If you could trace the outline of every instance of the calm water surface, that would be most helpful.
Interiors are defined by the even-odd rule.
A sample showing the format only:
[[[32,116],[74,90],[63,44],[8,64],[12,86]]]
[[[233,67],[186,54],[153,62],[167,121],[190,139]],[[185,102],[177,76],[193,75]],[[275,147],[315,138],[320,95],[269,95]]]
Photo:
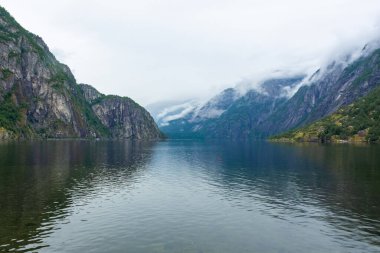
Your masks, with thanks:
[[[0,144],[0,252],[247,252],[274,252],[278,253],[293,252],[380,252],[380,146],[328,145],[309,144],[303,145],[274,144],[262,142],[245,143],[177,141],[146,143],[119,141],[44,141],[46,142]]]

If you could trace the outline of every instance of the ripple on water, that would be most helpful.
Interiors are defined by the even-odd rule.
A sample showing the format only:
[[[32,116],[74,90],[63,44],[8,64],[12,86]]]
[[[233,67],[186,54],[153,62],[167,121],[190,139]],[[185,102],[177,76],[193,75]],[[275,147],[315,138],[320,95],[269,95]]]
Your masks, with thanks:
[[[380,176],[378,152],[380,148],[376,146],[361,147],[308,145],[303,146],[277,145],[266,143],[247,143],[240,145],[233,143],[177,142],[145,143],[116,142],[73,142],[35,143],[16,144],[20,157],[5,164],[3,155],[12,147],[0,145],[0,209],[0,251],[11,252],[119,252],[126,249],[130,252],[356,252],[380,252],[380,190],[378,186]]]

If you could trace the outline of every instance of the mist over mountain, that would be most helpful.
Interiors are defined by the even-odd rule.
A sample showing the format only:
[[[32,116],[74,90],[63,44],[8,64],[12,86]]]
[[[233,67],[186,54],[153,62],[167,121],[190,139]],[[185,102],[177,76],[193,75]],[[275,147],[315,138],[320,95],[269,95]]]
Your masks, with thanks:
[[[177,116],[160,126],[163,132],[174,138],[228,138],[237,139],[262,138],[304,125],[324,117],[333,113],[343,106],[347,105],[364,96],[380,84],[379,55],[379,45],[378,40],[367,44],[358,51],[346,53],[318,69],[314,73],[289,77],[270,79],[261,82],[253,88],[243,92],[237,88],[227,89],[204,104],[186,112],[180,111]]]
[[[134,1],[130,0],[120,1],[66,0],[53,3],[48,0],[2,0],[2,4],[26,28],[39,34],[44,39],[61,62],[65,62],[70,67],[79,83],[89,83],[105,94],[116,94],[130,97],[140,104],[145,106],[156,102],[178,100],[185,101],[191,98],[209,98],[225,89],[233,87],[243,79],[254,85],[265,79],[274,78],[270,75],[279,70],[284,73],[303,74],[310,74],[345,52],[355,50],[378,36],[380,6],[377,0],[324,0],[314,1],[294,0],[280,1],[276,0],[258,1],[237,0],[233,1],[169,0],[154,1],[150,0]]]
[[[308,60],[296,57],[302,52],[286,51],[286,43],[277,45],[277,49],[285,50],[287,54],[293,52],[294,58],[286,57],[289,61],[285,61],[277,54],[268,53],[264,62],[277,63],[276,57],[279,61],[278,65],[257,65],[250,74],[240,75],[241,81],[213,96],[201,88],[187,84],[191,75],[181,75],[181,81],[170,89],[177,90],[186,85],[197,93],[204,95],[194,98],[193,93],[187,95],[193,99],[183,99],[183,96],[173,100],[169,91],[167,94],[168,102],[154,103],[149,108],[159,126],[169,137],[182,138],[229,138],[233,139],[260,138],[302,126],[333,113],[340,108],[367,94],[378,84],[377,57],[379,43],[375,40],[361,47],[356,46],[363,40],[373,37],[373,30],[366,32],[359,41],[353,34],[342,44],[341,48],[329,47],[331,51],[329,56],[326,50],[321,58],[311,54]],[[2,101],[2,136],[31,137],[77,137],[148,138],[159,138],[161,135],[149,113],[128,97],[108,96],[87,85],[79,85],[68,66],[59,63],[41,38],[30,33],[19,25],[7,12],[3,10],[1,49],[3,53],[1,91]],[[159,97],[155,89],[151,89],[142,82],[140,85],[149,96]],[[125,57],[119,56],[103,62],[112,65]],[[173,67],[171,79],[175,79],[178,74]],[[129,77],[123,72],[119,72],[116,76]],[[151,76],[151,72],[147,71],[141,76]],[[200,72],[194,76],[205,79]],[[228,62],[228,57],[217,61]],[[220,72],[219,79],[225,72]],[[221,90],[217,86],[213,90]],[[155,86],[161,88],[161,84]]]

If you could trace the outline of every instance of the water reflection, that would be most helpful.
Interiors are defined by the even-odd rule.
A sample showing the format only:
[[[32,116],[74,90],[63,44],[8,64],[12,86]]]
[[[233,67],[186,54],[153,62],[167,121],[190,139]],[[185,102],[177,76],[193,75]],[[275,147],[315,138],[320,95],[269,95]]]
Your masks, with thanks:
[[[30,251],[37,248],[42,252],[125,252],[182,252],[380,252],[380,156],[380,146],[330,145],[307,144],[295,145],[260,142],[223,142],[173,141],[154,143],[65,141],[32,143],[0,144],[0,251]]]
[[[271,217],[307,226],[313,226],[312,222],[319,221],[326,222],[332,226],[322,232],[329,236],[334,237],[348,248],[357,248],[361,246],[368,250],[365,242],[380,246],[380,171],[380,146],[360,145],[283,144],[256,142],[208,142],[187,144],[177,143],[178,146],[186,145],[185,149],[179,149],[178,159],[185,158],[190,167],[194,163],[196,168],[203,168],[200,177],[204,177],[208,184],[212,185],[215,191],[236,206],[245,210],[260,212]],[[336,229],[339,233],[330,233]],[[380,249],[376,247],[374,252]]]
[[[122,189],[139,178],[144,172],[145,165],[149,160],[153,143],[131,142],[127,141],[105,142],[73,141],[44,141],[46,142],[22,143],[1,143],[0,149],[0,251],[12,251],[35,250],[47,246],[43,239],[50,235],[58,222],[65,223],[65,218],[71,215],[73,210],[69,208],[75,200],[76,205],[85,205],[86,200],[104,191]]]

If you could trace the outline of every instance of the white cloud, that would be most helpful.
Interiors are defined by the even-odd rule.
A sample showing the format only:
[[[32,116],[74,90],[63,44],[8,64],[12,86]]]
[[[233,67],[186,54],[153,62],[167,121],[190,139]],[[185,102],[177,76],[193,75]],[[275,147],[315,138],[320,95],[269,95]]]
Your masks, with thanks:
[[[190,101],[177,105],[175,105],[165,109],[157,115],[157,119],[164,124],[168,123],[167,122],[182,118],[188,114],[194,111],[194,109],[198,106],[198,102],[196,101]]]
[[[294,0],[195,0],[191,1],[179,0],[142,0],[138,1],[124,0],[86,0],[76,1],[72,0],[58,1],[38,0],[29,1],[17,0],[3,0],[1,4],[26,28],[42,37],[54,52],[58,52],[57,56],[74,70],[78,81],[92,84],[102,92],[129,96],[144,105],[159,100],[208,96],[243,79],[256,79],[260,75],[278,70],[287,71],[309,71],[324,63],[337,52],[361,46],[379,34],[380,5],[378,0],[322,0],[316,1]]]

